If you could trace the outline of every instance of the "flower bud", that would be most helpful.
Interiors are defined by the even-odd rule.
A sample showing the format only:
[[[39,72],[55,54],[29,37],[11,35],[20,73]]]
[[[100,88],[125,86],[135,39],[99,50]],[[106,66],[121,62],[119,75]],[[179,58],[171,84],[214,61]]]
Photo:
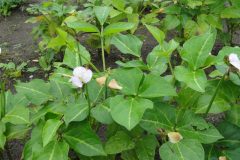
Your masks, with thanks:
[[[108,86],[109,88],[118,90],[122,90],[122,86],[119,85],[115,79],[113,79],[109,82]]]
[[[96,78],[97,83],[101,86],[105,85],[107,77],[105,76],[101,76],[103,77]]]
[[[184,138],[182,136],[179,132],[169,132],[168,135],[169,141],[172,143],[177,143]]]
[[[219,160],[227,160],[226,156],[221,156],[220,155]]]

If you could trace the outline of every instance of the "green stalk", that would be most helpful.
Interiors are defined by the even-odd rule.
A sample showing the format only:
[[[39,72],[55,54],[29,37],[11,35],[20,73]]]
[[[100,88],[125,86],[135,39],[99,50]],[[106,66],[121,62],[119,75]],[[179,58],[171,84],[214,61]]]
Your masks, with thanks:
[[[88,88],[88,84],[85,84],[85,93],[86,91],[85,96],[88,102],[89,110],[90,112],[91,106],[91,102],[89,96]]]
[[[228,70],[223,76],[220,81],[219,81],[216,89],[211,99],[209,104],[205,113],[205,118],[207,116],[209,112],[216,97],[221,85],[225,78],[228,73]]]
[[[5,82],[3,82],[5,81],[1,82],[0,86],[1,84],[1,86],[0,101],[1,99],[0,106],[0,119],[2,119],[4,117],[5,113]]]
[[[101,43],[102,57],[103,69],[104,73],[106,69],[105,58],[104,45],[104,40],[103,29],[104,31],[103,26],[101,26]]]

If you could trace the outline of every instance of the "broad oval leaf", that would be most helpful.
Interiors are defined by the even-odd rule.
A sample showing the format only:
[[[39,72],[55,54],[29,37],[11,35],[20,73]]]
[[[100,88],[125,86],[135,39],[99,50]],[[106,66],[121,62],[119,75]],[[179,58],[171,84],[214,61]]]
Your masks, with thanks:
[[[103,26],[107,19],[109,15],[111,8],[106,6],[96,6],[95,8],[94,6],[94,11],[97,18],[101,25]]]
[[[194,70],[196,70],[201,67],[203,67],[209,55],[210,52],[211,54],[211,51],[215,42],[215,38],[216,38],[214,33],[210,33],[208,32],[204,34],[199,36],[195,36],[190,39],[184,43],[183,48],[183,49],[181,52],[181,56],[184,60],[188,62],[189,66]]]
[[[29,113],[30,113],[28,108],[23,106],[19,106],[17,105],[5,115],[2,120],[6,123],[7,122],[17,125],[20,124],[28,124],[29,122]]]
[[[194,140],[187,140],[184,139],[179,142],[174,144],[169,142],[166,143],[161,146],[159,150],[160,155],[163,160],[204,160],[205,154],[204,155],[204,150],[202,146],[198,141]]]
[[[52,97],[49,93],[50,88],[50,84],[48,83],[46,83],[42,80],[38,79],[34,79],[28,83],[19,83],[15,86],[18,93],[20,93],[26,96],[29,101],[36,105],[39,105],[51,99],[52,99]]]
[[[150,100],[139,98],[126,98],[125,100],[123,96],[115,96],[115,97],[111,99],[110,103],[111,111],[112,118],[119,124],[123,126],[129,130],[133,129],[141,120],[145,110],[153,108],[153,104]]]
[[[78,32],[88,32],[90,33],[95,32],[99,32],[99,29],[95,26],[89,23],[84,22],[80,21],[74,21],[72,22],[64,22],[68,25],[67,26],[77,31]]]
[[[56,140],[53,140],[55,141],[51,141],[46,147],[44,147],[42,151],[35,156],[34,157],[33,159],[40,160],[68,160],[68,156],[69,148],[68,144],[65,142],[64,141],[60,142]]]
[[[58,129],[62,123],[62,121],[57,119],[50,119],[48,120],[47,120],[43,128],[42,137],[43,143],[43,147],[45,147],[53,138],[55,136]]]
[[[205,88],[207,84],[207,78],[205,72],[203,70],[199,70],[193,71],[182,66],[179,66],[175,68],[174,72],[175,76],[178,81],[183,82],[190,88],[199,92],[205,92]]]
[[[99,138],[98,137],[91,128],[87,122],[80,122],[82,123],[77,123],[71,124],[68,128],[67,133],[66,131],[63,135],[64,138],[70,146],[73,149],[78,153],[87,156],[105,156],[106,154],[103,149],[103,147]]]
[[[116,22],[118,23],[113,23],[107,26],[104,30],[104,34],[105,36],[118,33],[128,30],[132,29],[135,25],[134,23],[124,22]]]
[[[138,95],[141,97],[148,98],[153,98],[167,96],[177,96],[176,91],[172,85],[167,81],[163,78],[162,77],[150,74],[148,75],[146,75],[139,89]]]
[[[115,36],[114,36],[111,41],[111,44],[115,45],[121,52],[125,54],[129,54],[139,57],[141,56],[141,50],[143,43],[139,38],[133,35],[125,35],[119,34]]]
[[[87,100],[84,98],[80,98],[80,99],[75,102],[77,103],[72,103],[68,104],[67,109],[64,114],[64,121],[65,121],[67,125],[71,122],[76,121],[83,121],[89,114],[89,108]]]
[[[114,70],[111,76],[111,77],[115,79],[122,88],[121,92],[126,95],[137,95],[139,86],[141,82],[143,76],[143,72],[140,69],[136,68],[133,68],[129,69],[118,69]]]
[[[122,131],[118,131],[116,134],[109,138],[109,139],[105,144],[105,150],[107,154],[114,154],[121,153],[123,151],[133,149],[135,146],[135,144],[132,139],[129,135]]]
[[[162,44],[165,38],[165,35],[163,31],[162,31],[158,28],[154,26],[148,25],[146,25],[146,27],[148,30],[158,42],[160,44]]]

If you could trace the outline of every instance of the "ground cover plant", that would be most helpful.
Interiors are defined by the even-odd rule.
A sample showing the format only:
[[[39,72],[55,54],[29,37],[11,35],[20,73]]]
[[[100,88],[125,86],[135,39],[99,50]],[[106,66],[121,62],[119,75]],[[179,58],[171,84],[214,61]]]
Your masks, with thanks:
[[[16,7],[25,1],[26,0],[1,0],[0,3],[0,15],[6,16],[10,15],[11,11],[10,10]]]
[[[238,160],[240,155],[240,108],[239,104],[240,92],[240,48],[232,43],[231,38],[238,27],[240,3],[236,0],[225,1],[205,0],[160,1],[156,0],[96,0],[80,1],[72,5],[63,0],[44,2],[40,5],[33,6],[27,10],[37,15],[26,22],[38,23],[33,32],[35,36],[41,40],[39,46],[41,53],[39,63],[43,70],[49,73],[47,79],[34,79],[27,82],[17,81],[15,86],[16,94],[6,89],[7,76],[1,78],[0,128],[0,146],[2,150],[7,147],[7,142],[13,139],[27,139],[22,155],[23,160],[66,160],[70,159],[91,160],[112,160],[116,159],[129,160],[207,160]],[[139,34],[139,29],[149,33],[157,44],[150,53],[141,53],[145,35]],[[117,66],[107,62],[114,49],[119,58],[116,62]],[[216,43],[224,39],[224,46],[219,51],[214,48]],[[223,114],[223,118],[214,122],[208,119]],[[92,53],[92,49],[97,49],[98,58]],[[1,64],[6,70],[9,64]],[[222,29],[230,26],[231,31]],[[84,35],[88,36],[84,39],[80,39]]]

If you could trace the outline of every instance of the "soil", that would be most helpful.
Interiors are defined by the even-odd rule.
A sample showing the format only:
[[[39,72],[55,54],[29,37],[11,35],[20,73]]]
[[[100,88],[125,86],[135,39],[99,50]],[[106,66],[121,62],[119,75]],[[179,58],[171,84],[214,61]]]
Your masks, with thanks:
[[[0,17],[0,46],[2,49],[2,53],[0,56],[0,62],[13,62],[18,64],[25,61],[29,61],[31,65],[38,65],[31,61],[39,57],[37,41],[33,39],[33,35],[31,33],[32,29],[34,25],[24,22],[31,17],[25,10],[28,4],[38,3],[44,0],[28,0],[26,4],[25,4],[19,8],[15,9],[9,17]],[[142,48],[143,57],[147,56],[157,44],[157,42],[153,39],[151,35],[148,31],[144,29],[136,32],[139,35],[144,35],[145,41],[144,39],[144,44]],[[12,160],[20,160],[22,151],[24,145],[24,141],[16,140],[8,143],[9,152],[12,156]],[[107,55],[107,65],[112,67],[116,67],[115,61],[120,59],[121,60],[125,59],[120,55],[118,50],[115,48],[113,48],[110,55]],[[101,66],[101,58],[99,54],[98,55],[98,50],[90,50],[91,54],[93,54],[94,63],[98,65],[96,66]],[[240,44],[240,32],[237,32],[233,40],[235,44]],[[7,154],[6,150],[3,155],[4,155],[3,160],[9,160]],[[217,45],[215,52],[221,49],[222,45]],[[40,78],[45,78],[43,73],[36,76]],[[29,79],[29,74],[25,74],[24,77],[25,80]],[[209,121],[214,121],[214,123],[216,119],[211,117]],[[81,37],[81,43],[87,37]],[[103,133],[99,133],[100,136]]]

